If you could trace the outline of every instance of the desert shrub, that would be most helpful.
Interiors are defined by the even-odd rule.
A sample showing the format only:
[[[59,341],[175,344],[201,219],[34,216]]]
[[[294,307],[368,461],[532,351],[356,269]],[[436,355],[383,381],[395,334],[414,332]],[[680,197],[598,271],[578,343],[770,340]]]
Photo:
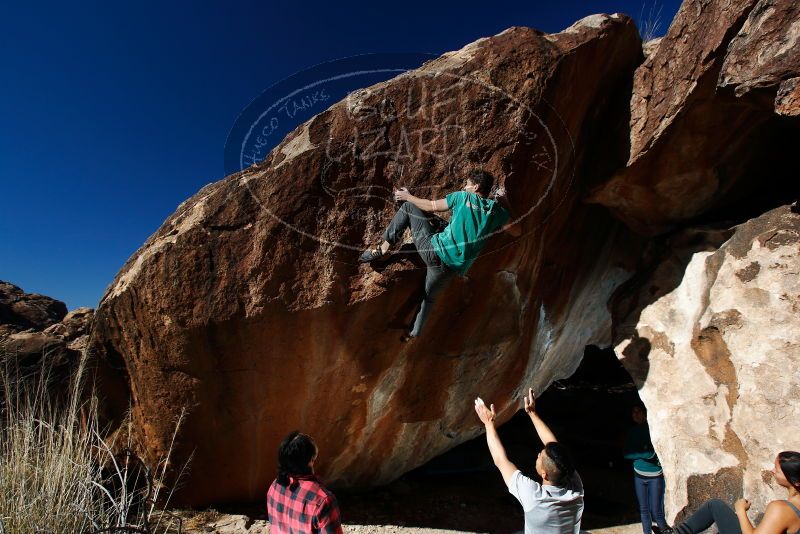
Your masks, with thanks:
[[[1,365],[0,376],[0,532],[19,534],[112,532],[178,532],[164,508],[169,497],[163,484],[167,469],[167,457],[151,470],[123,444],[106,440],[99,425],[97,398],[85,389],[84,378],[85,354],[70,379],[66,398],[57,398],[48,393],[51,378],[45,363],[40,372],[23,375],[9,365]]]

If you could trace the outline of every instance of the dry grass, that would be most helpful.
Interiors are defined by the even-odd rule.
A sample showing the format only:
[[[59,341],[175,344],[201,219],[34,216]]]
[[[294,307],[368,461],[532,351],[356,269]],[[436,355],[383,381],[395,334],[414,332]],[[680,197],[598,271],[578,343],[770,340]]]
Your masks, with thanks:
[[[663,5],[659,2],[655,0],[650,5],[649,9],[645,15],[645,8],[648,2],[643,2],[638,24],[643,43],[646,43],[658,37],[661,30]]]
[[[166,514],[155,506],[160,501],[163,506],[168,499],[162,482],[166,473],[166,459],[153,469],[154,475],[139,460],[129,461],[134,456],[117,454],[115,444],[104,441],[98,421],[97,401],[94,395],[83,395],[84,356],[70,382],[66,399],[53,400],[47,388],[50,371],[46,366],[33,376],[22,377],[4,364],[0,375],[0,533],[89,533],[112,527],[133,526],[154,533],[181,530],[169,521],[160,521]],[[151,518],[160,519],[154,529]],[[0,361],[13,360],[0,355]],[[41,361],[48,361],[46,353]]]

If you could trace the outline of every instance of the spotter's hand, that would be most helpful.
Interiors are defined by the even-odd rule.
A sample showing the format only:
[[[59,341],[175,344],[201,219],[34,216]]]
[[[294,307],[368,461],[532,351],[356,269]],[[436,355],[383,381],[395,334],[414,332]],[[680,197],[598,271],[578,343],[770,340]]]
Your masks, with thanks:
[[[486,426],[494,421],[496,416],[495,409],[493,403],[488,409],[483,400],[479,396],[475,401],[475,410],[479,418]]]
[[[532,391],[532,388],[529,388],[529,392],[524,398],[524,402],[525,412],[530,415],[535,413],[535,398]]]

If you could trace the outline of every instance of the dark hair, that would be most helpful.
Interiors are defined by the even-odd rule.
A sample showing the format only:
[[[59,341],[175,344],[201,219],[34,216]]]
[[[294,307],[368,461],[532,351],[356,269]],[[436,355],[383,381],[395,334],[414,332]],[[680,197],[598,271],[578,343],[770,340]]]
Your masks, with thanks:
[[[800,453],[793,451],[783,451],[778,454],[778,462],[783,473],[787,480],[796,490],[800,491]]]
[[[545,459],[543,462],[543,468],[547,474],[547,478],[556,485],[561,486],[565,485],[572,475],[574,471],[574,464],[568,449],[563,445],[557,442],[550,442],[545,445]]]
[[[469,174],[467,178],[469,181],[478,186],[478,191],[485,196],[489,195],[494,185],[494,177],[486,171],[482,170],[472,170]]]
[[[278,450],[278,471],[277,482],[283,486],[289,486],[289,475],[306,475],[311,473],[310,462],[317,453],[317,447],[311,437],[298,431],[293,431],[280,444]]]
[[[633,404],[631,409],[639,409],[645,414],[647,414],[647,408],[643,401],[639,400],[636,400]]]

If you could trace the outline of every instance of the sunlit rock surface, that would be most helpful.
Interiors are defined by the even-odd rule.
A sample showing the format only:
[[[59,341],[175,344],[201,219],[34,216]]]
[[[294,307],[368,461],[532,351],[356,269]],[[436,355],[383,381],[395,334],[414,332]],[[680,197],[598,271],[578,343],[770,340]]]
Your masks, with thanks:
[[[668,519],[681,518],[711,496],[732,503],[743,495],[753,503],[753,513],[764,510],[769,500],[785,498],[785,489],[778,487],[769,471],[779,450],[798,450],[797,438],[800,428],[800,330],[800,216],[783,206],[726,231],[704,229],[686,230],[670,239],[654,263],[654,269],[619,292],[615,305],[616,353],[640,386],[640,394],[647,406],[653,442],[666,472]]]
[[[688,0],[683,3],[672,24],[635,73],[630,104],[629,155],[627,165],[615,172],[612,179],[594,189],[589,199],[608,207],[634,230],[645,235],[658,235],[713,212],[716,217],[741,220],[741,213],[754,205],[762,209],[747,213],[753,217],[775,205],[774,190],[799,190],[794,164],[783,156],[800,143],[800,125],[779,116],[797,116],[797,88],[792,79],[800,75],[800,4],[791,0],[754,0],[710,1]]]

